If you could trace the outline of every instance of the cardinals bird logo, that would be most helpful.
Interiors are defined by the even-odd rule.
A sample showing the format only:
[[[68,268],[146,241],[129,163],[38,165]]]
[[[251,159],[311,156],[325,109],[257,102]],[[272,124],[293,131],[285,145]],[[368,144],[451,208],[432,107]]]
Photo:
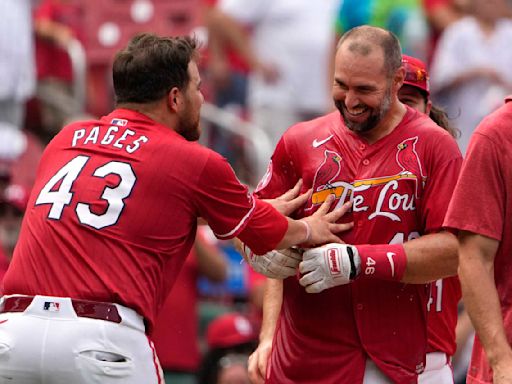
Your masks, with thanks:
[[[403,141],[397,146],[398,150],[396,154],[396,160],[398,164],[403,170],[399,173],[402,175],[411,174],[409,175],[414,175],[420,179],[423,187],[426,180],[426,176],[423,173],[422,167],[415,146],[418,140],[418,136],[410,138]]]
[[[314,179],[313,184],[314,191],[320,191],[325,189],[329,189],[333,188],[332,184],[338,176],[341,170],[341,156],[335,152],[328,150],[324,150],[324,160],[318,168],[315,175]]]

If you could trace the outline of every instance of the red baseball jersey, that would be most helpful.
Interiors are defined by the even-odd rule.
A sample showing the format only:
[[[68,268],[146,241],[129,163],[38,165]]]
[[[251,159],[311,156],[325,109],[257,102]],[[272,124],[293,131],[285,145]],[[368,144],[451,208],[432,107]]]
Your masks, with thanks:
[[[512,266],[510,259],[512,252],[512,201],[510,197],[512,193],[512,130],[510,124],[512,120],[512,99],[508,99],[509,102],[492,114],[485,118],[473,134],[457,186],[445,220],[446,226],[475,233],[498,240],[500,244],[494,262],[494,277],[500,301],[508,341],[512,345],[512,309],[510,302],[512,295],[512,282],[510,278]],[[478,336],[475,341],[467,379],[467,383],[492,383],[493,375]]]
[[[462,159],[454,139],[424,115],[408,108],[403,120],[390,134],[371,145],[345,127],[338,112],[291,127],[278,144],[269,167],[258,188],[258,194],[265,197],[276,196],[302,178],[304,191],[312,188],[312,197],[298,216],[311,215],[330,194],[335,194],[337,207],[350,199],[354,202],[352,211],[340,220],[354,223],[353,230],[341,234],[342,240],[350,244],[374,244],[401,243],[424,234],[440,230]],[[415,383],[424,366],[426,349],[426,310],[430,284],[412,285],[373,279],[361,279],[347,285],[335,287],[318,294],[307,294],[296,278],[289,278],[284,281],[284,300],[274,340],[274,346],[268,368],[268,383],[362,383],[367,355],[373,360],[379,368],[397,383]]]
[[[427,352],[443,352],[450,356],[454,355],[456,348],[456,337],[455,332],[458,315],[458,306],[461,296],[461,289],[459,280],[457,276],[454,276],[443,279],[439,279],[432,283],[430,297],[427,306],[428,314],[427,318],[428,332],[428,345]]]
[[[157,312],[162,305],[194,241],[198,216],[206,220],[218,238],[225,239],[237,236],[261,254],[274,248],[287,230],[287,220],[268,204],[253,198],[245,186],[241,185],[226,160],[216,153],[194,142],[189,142],[172,130],[134,111],[119,109],[98,121],[78,122],[64,128],[47,147],[42,157],[11,265],[5,276],[4,289],[5,294],[49,295],[118,303],[136,310],[151,325]]]

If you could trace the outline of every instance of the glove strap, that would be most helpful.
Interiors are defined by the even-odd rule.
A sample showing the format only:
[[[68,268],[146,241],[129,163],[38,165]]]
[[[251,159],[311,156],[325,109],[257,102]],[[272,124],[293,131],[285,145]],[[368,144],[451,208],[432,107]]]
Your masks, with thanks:
[[[361,271],[359,276],[362,278],[377,278],[386,280],[399,281],[402,279],[407,263],[407,257],[402,244],[392,244],[390,245],[361,245],[355,246],[358,252],[361,260]]]
[[[350,267],[351,267],[349,278],[350,280],[354,280],[357,277],[358,269],[356,266],[356,264],[354,258],[354,251],[352,247],[347,247],[347,252],[349,256]]]

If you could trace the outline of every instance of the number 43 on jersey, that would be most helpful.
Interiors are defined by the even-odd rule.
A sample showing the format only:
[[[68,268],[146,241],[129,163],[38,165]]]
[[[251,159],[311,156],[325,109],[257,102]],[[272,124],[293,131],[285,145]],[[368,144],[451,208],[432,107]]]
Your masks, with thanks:
[[[120,182],[116,187],[112,188],[106,186],[101,196],[101,198],[107,201],[108,205],[104,213],[98,215],[90,211],[90,205],[85,202],[78,202],[75,211],[80,223],[90,226],[97,229],[101,229],[116,224],[123,210],[125,204],[124,199],[130,195],[136,180],[136,176],[130,164],[117,161],[111,161],[95,169],[93,176],[100,178],[104,178],[109,175],[114,174],[120,178]],[[60,169],[45,185],[40,192],[34,204],[38,205],[51,204],[51,208],[49,211],[48,218],[58,220],[61,218],[63,211],[72,201],[74,194],[72,191],[73,184],[81,174],[90,157],[81,155],[74,158]]]

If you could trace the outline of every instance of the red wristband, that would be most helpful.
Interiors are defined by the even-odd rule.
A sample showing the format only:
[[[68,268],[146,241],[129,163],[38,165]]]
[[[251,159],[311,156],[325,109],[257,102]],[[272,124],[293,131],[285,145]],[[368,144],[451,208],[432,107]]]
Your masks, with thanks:
[[[361,269],[360,277],[375,278],[388,280],[399,281],[402,279],[407,263],[407,257],[402,244],[380,245],[356,245],[361,261],[360,267]]]

